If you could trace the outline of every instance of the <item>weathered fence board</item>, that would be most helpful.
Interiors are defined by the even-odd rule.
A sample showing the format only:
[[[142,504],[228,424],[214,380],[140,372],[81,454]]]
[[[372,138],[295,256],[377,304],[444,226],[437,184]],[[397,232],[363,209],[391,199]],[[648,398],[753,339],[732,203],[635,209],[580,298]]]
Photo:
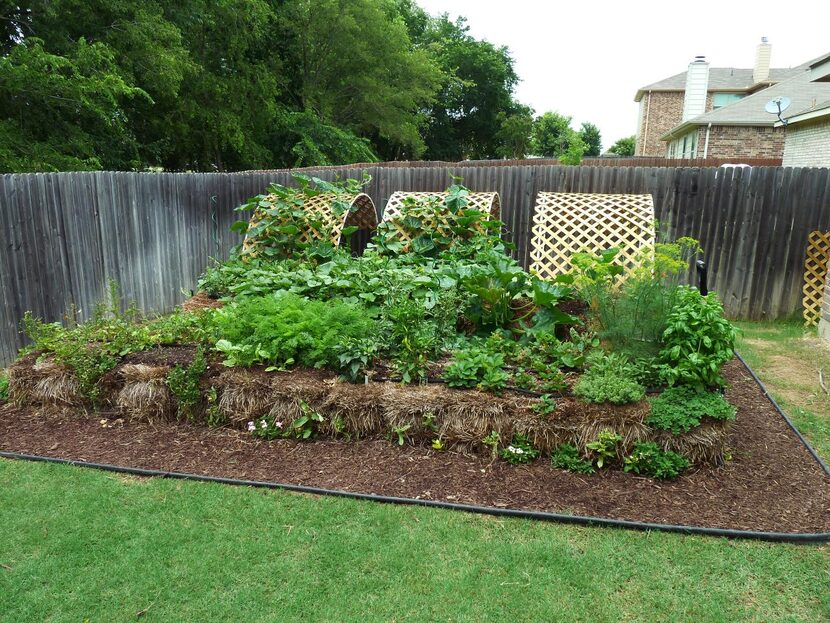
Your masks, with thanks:
[[[60,320],[76,307],[84,318],[104,296],[109,279],[119,282],[124,301],[133,301],[146,310],[167,311],[183,299],[211,258],[223,259],[240,238],[228,229],[238,217],[233,208],[272,182],[287,184],[292,180],[289,171],[256,171],[235,173],[146,173],[112,172],[2,175],[0,181],[0,282],[4,291],[0,310],[0,363],[9,362],[22,342],[17,326],[26,309],[49,321]],[[830,173],[827,169],[757,168],[575,167],[515,161],[495,163],[402,163],[322,168],[313,172],[323,178],[360,178],[364,170],[373,176],[366,190],[380,210],[394,191],[440,191],[451,183],[450,174],[460,176],[471,190],[500,192],[506,237],[516,245],[515,257],[527,267],[533,206],[537,192],[652,193],[661,232],[670,237],[686,235],[700,239],[711,270],[711,284],[720,293],[730,316],[756,319],[796,315],[800,309],[805,242],[809,231],[830,229]]]

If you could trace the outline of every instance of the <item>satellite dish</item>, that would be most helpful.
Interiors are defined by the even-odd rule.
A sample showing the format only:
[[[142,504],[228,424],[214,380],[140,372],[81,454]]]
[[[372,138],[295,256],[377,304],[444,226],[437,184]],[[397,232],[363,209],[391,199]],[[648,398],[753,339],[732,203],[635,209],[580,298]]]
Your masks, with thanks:
[[[791,102],[790,98],[784,96],[780,96],[773,99],[768,102],[765,106],[765,110],[769,113],[779,115],[790,106]]]
[[[791,103],[791,99],[785,96],[779,96],[769,101],[765,106],[766,112],[776,115],[781,123],[785,125],[787,122],[781,117],[781,113],[789,107]]]

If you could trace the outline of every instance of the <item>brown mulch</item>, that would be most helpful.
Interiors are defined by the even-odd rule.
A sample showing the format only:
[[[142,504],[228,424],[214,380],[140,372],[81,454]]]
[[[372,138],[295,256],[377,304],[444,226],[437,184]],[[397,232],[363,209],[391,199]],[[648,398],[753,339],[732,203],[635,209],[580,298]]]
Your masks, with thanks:
[[[224,306],[223,302],[213,298],[205,292],[200,291],[190,298],[185,301],[181,304],[181,309],[190,312],[205,309],[217,309]]]
[[[100,423],[99,416],[25,410],[9,405],[0,408],[0,449],[28,454],[234,478],[289,483],[340,490],[498,507],[556,512],[598,517],[718,528],[799,533],[830,532],[830,480],[760,391],[744,366],[736,360],[726,366],[725,373],[731,385],[726,397],[739,408],[731,440],[733,459],[723,467],[697,466],[675,481],[657,481],[613,469],[587,477],[555,469],[544,459],[527,466],[511,466],[503,462],[412,446],[400,448],[384,439],[341,441],[322,439],[311,442],[284,440],[267,442],[254,439],[244,432],[180,424]]]

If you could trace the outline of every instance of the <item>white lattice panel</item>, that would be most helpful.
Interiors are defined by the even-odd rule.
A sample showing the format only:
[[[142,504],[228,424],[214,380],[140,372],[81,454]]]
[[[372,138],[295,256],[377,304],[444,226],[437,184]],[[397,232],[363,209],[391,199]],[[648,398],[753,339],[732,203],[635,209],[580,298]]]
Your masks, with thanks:
[[[537,196],[532,229],[532,244],[530,256],[530,268],[543,278],[552,278],[571,270],[571,255],[581,251],[595,253],[617,246],[621,251],[615,259],[629,271],[636,266],[642,247],[653,247],[655,242],[653,198],[650,194],[551,193],[541,191]]]

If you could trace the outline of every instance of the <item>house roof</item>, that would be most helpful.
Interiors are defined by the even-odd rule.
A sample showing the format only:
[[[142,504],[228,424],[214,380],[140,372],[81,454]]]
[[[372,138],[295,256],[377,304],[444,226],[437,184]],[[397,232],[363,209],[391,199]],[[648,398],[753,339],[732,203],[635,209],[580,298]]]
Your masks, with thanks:
[[[765,104],[775,97],[784,96],[791,99],[790,111],[812,111],[816,103],[830,99],[830,82],[815,82],[815,80],[830,75],[830,53],[801,65],[794,75],[787,79],[752,94],[726,106],[703,114],[682,123],[659,138],[666,140],[684,133],[695,126],[709,125],[762,126],[772,127],[776,124],[777,118],[765,110]]]
[[[787,124],[795,124],[821,117],[830,116],[830,100],[827,100],[809,108],[798,112],[798,113],[787,116],[785,120]],[[776,127],[780,127],[785,124],[780,121],[776,121],[774,125]]]
[[[733,68],[709,68],[708,91],[745,91],[756,85],[753,81],[753,69]],[[685,71],[668,78],[642,87],[637,91],[634,101],[639,101],[647,91],[685,91],[687,71]],[[807,64],[794,68],[771,68],[768,82],[778,82],[789,78],[806,68]]]

